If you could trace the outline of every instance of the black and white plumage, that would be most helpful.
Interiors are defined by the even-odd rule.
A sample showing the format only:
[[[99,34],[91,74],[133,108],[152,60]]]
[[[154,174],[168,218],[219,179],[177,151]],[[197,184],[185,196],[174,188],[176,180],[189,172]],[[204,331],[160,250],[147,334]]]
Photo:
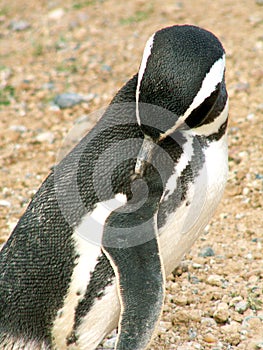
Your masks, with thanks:
[[[228,102],[224,79],[225,65],[225,55],[221,44],[213,34],[197,27],[185,25],[165,28],[155,33],[147,42],[139,71],[116,95],[98,123],[62,161],[56,165],[35,195],[0,254],[0,349],[71,349],[90,350],[95,349],[103,338],[113,329],[119,326],[115,350],[142,350],[148,347],[161,314],[164,295],[165,276],[175,268],[183,255],[191,246],[210,219],[221,197],[227,177],[227,145],[226,134]]]

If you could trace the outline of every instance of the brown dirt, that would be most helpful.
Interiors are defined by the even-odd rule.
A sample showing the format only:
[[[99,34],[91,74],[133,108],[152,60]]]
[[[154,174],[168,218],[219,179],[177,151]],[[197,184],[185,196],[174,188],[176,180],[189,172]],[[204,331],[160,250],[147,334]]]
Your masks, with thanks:
[[[189,23],[201,26],[215,33],[222,41],[227,53],[227,84],[230,97],[229,153],[230,174],[224,197],[212,221],[186,258],[187,268],[184,263],[177,275],[168,277],[166,301],[161,323],[151,349],[249,349],[263,349],[263,248],[262,220],[263,164],[263,122],[263,7],[259,0],[175,1],[118,1],[74,0],[35,1],[31,2],[2,0],[0,7],[0,38],[1,42],[0,85],[0,243],[5,241],[13,227],[54,162],[63,140],[78,117],[105,106],[125,81],[137,71],[144,45],[148,36],[161,27],[176,24]],[[56,93],[71,91],[85,94],[92,93],[96,96],[89,102],[64,110],[53,110],[49,105]],[[26,20],[30,26],[18,32],[12,28],[12,20]],[[216,256],[203,258],[198,256],[201,247],[212,246]],[[243,311],[236,304],[244,300],[247,309]],[[54,82],[53,90],[46,88],[48,82]]]

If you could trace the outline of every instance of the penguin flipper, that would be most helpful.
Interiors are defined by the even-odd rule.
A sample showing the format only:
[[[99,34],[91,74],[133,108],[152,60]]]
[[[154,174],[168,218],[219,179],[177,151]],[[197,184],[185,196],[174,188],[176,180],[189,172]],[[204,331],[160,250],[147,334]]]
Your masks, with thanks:
[[[119,323],[118,336],[115,348],[117,350],[141,350],[146,349],[151,340],[162,310],[164,294],[164,276],[160,258],[157,238],[155,232],[155,228],[154,217],[143,224],[143,228],[141,234],[151,238],[147,241],[139,245],[117,247],[113,247],[110,240],[119,233],[112,223],[117,221],[118,215],[114,212],[109,216],[111,225],[107,225],[104,231],[103,250],[110,261],[115,272],[121,306],[121,313]],[[129,230],[126,227],[126,235]],[[132,234],[132,231],[127,234]]]

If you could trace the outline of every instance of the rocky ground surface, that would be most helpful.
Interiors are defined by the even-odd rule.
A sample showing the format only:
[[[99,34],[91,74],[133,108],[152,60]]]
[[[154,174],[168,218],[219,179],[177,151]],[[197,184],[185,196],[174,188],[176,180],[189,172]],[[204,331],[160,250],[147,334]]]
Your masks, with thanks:
[[[162,27],[174,24],[191,23],[213,31],[222,41],[227,53],[227,68],[226,77],[230,100],[229,150],[229,179],[223,199],[213,219],[177,270],[168,277],[166,298],[162,318],[151,348],[153,350],[231,349],[250,350],[263,349],[263,235],[262,231],[263,181],[263,4],[262,0],[172,1],[151,0],[147,1],[86,0],[12,1],[2,0],[0,6],[0,216],[0,244],[5,241],[33,195],[55,162],[65,138],[77,121],[86,120],[89,129],[96,121],[97,115],[90,113],[104,107],[127,79],[137,71],[145,42],[150,34]],[[112,348],[112,339],[104,342],[103,348]]]

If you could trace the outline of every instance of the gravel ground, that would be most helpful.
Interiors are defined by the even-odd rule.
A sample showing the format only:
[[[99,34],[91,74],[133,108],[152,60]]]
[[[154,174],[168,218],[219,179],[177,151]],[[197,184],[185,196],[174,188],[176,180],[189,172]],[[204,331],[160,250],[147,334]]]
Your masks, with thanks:
[[[145,41],[153,32],[162,27],[174,24],[191,23],[212,31],[223,41],[227,54],[227,84],[230,97],[229,154],[229,179],[223,200],[210,224],[176,271],[168,277],[166,299],[162,319],[152,345],[152,350],[229,349],[263,349],[263,236],[262,232],[263,152],[263,2],[259,0],[176,1],[168,0],[119,2],[115,0],[101,1],[92,0],[36,1],[26,4],[22,0],[13,1],[1,0],[0,9],[0,151],[0,244],[5,241],[33,195],[55,162],[64,139],[76,120],[88,120],[86,127],[90,128],[97,121],[97,114],[88,114],[105,106],[125,81],[137,71]],[[112,348],[111,341],[106,341],[102,347]],[[66,92],[70,95],[55,97]]]

